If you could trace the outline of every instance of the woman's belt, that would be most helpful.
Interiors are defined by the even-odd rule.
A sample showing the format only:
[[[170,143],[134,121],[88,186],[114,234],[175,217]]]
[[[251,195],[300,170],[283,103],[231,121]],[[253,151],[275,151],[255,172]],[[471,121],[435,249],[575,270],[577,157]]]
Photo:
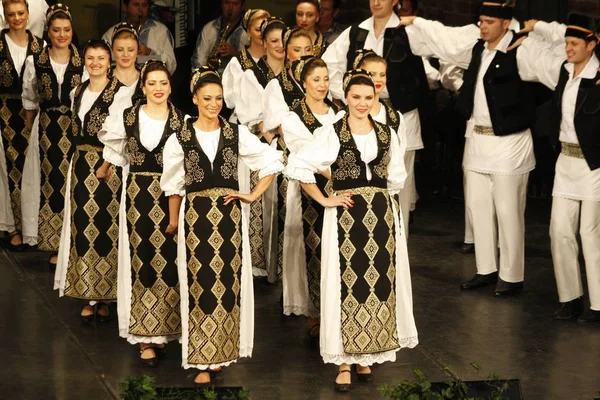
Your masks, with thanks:
[[[383,193],[388,192],[387,188],[383,188],[371,186],[362,186],[364,187],[359,187],[348,189],[339,190],[335,190],[333,191],[337,194],[351,193],[350,194],[362,195],[382,192]]]
[[[231,194],[239,192],[230,188],[223,188],[219,187],[217,188],[212,188],[199,191],[196,191],[186,194],[188,199],[190,200],[196,197],[216,197],[225,196]]]

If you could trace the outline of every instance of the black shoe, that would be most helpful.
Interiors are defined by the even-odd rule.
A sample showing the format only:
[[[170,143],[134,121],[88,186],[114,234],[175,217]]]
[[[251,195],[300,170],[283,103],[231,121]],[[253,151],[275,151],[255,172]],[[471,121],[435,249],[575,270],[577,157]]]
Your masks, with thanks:
[[[583,300],[581,297],[568,302],[561,303],[561,307],[553,313],[553,318],[557,320],[574,320],[578,318],[583,312]]]
[[[19,231],[15,231],[8,234],[8,237],[5,243],[6,246],[9,251],[14,252],[23,252],[26,250],[28,246],[24,243],[22,242],[22,236],[20,232]],[[18,236],[21,238],[21,243],[19,244],[12,244],[11,242],[12,238]]]
[[[515,295],[519,293],[523,290],[524,286],[523,282],[515,282],[517,283],[506,282],[499,278],[495,291],[495,296],[499,297],[502,296],[506,296]]]
[[[462,283],[460,286],[460,290],[470,290],[479,288],[487,286],[494,284],[498,281],[498,272],[493,273],[484,275],[478,274],[477,273],[474,277],[467,281]]]
[[[111,319],[110,308],[108,304],[100,302],[98,305],[96,312],[96,320],[101,323],[106,323],[110,321]],[[101,308],[105,308],[109,313],[106,315],[102,315],[98,312]]]
[[[334,381],[334,388],[336,392],[349,392],[351,387],[351,383],[346,383],[340,384]],[[349,369],[347,370],[339,371],[338,374],[339,375],[343,373],[347,373],[351,374],[351,370]]]
[[[140,359],[142,366],[149,367],[153,367],[151,368],[157,367],[158,363],[158,359],[156,353],[152,347],[150,347],[140,351]],[[146,359],[142,358],[141,357],[142,353],[147,350],[149,350],[149,349],[153,350],[154,356],[154,357]]]
[[[223,368],[222,368],[218,370],[209,370],[209,372],[211,376],[211,382],[215,380],[222,380],[223,378]]]
[[[582,323],[600,322],[600,311],[593,310],[591,309],[587,309],[577,320],[577,322]]]
[[[212,379],[207,382],[201,383],[194,382],[195,387],[202,388],[204,388],[212,386]],[[211,377],[211,375],[210,371],[206,370],[203,370],[198,372],[198,376],[201,373],[205,373],[209,374],[209,377]]]
[[[373,376],[372,372],[366,373],[359,373],[358,370],[358,365],[356,368],[356,372],[357,378],[359,382],[370,382],[373,380]]]
[[[475,252],[475,245],[472,243],[463,243],[460,249],[460,253],[465,254],[471,254]]]
[[[52,253],[48,259],[48,266],[51,271],[55,271],[56,269],[57,263],[54,263],[50,260],[52,260],[52,258],[57,256],[57,253]]]
[[[95,320],[96,312],[96,306],[92,306],[88,304],[87,304],[82,307],[81,312],[87,307],[92,307],[92,314],[86,315],[81,315],[81,313],[80,312],[80,317],[82,321],[82,322],[89,323],[93,322]]]

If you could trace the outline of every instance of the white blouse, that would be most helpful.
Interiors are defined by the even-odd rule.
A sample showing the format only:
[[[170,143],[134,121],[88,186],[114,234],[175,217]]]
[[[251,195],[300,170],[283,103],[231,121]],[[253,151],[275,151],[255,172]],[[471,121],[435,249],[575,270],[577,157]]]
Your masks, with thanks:
[[[37,75],[35,69],[33,56],[28,56],[25,62],[25,68],[23,78],[23,90],[22,95],[23,105],[26,110],[35,110],[39,109],[39,99]],[[66,71],[69,64],[56,63],[50,56],[50,63],[57,80],[58,86],[58,97],[61,97],[62,84],[63,84]]]
[[[330,106],[327,114],[322,115],[314,114],[316,118],[322,125],[313,132],[309,130],[301,119],[295,112],[289,111],[283,116],[281,124],[284,140],[289,151],[292,153],[298,152],[306,143],[310,143],[313,138],[313,134],[334,123],[346,113],[342,111],[336,114]]]
[[[245,164],[251,171],[259,171],[259,178],[278,173],[284,169],[283,162],[283,153],[262,142],[244,126],[238,124],[239,134],[238,138],[239,142],[238,152],[239,160]],[[161,187],[167,196],[176,195],[184,196],[185,192],[184,152],[176,136],[172,135],[168,140],[163,151],[164,166],[161,181]],[[212,163],[216,155],[219,140],[220,130],[205,132],[195,128],[195,136],[204,152]]]
[[[126,166],[129,162],[126,148],[127,140],[127,136],[122,118],[112,114],[106,121],[101,132],[98,134],[99,138],[104,145],[103,156],[104,159],[114,165],[121,166]],[[139,113],[139,135],[141,144],[147,151],[153,151],[159,144],[163,134],[167,120],[157,120],[153,119],[145,112],[144,107],[141,107]]]
[[[223,73],[222,79],[224,100],[229,109],[235,109],[241,90],[241,83],[244,72],[241,65],[236,57],[233,57],[227,65]],[[251,56],[254,62],[258,62],[259,58],[255,58]]]
[[[290,178],[306,183],[317,183],[313,174],[325,172],[337,159],[340,147],[339,137],[331,125],[315,132],[313,140],[302,147],[300,151],[290,154],[287,166],[284,173]],[[407,176],[399,141],[396,132],[390,128],[391,133],[390,142],[390,161],[387,168],[388,175],[387,182],[387,189],[392,193],[396,193],[403,188],[405,180]],[[352,135],[361,154],[361,160],[366,163],[372,161],[377,156],[378,146],[376,134],[373,130],[365,135]],[[372,174],[368,165],[367,166],[367,179],[371,180]]]
[[[27,56],[27,46],[23,47],[19,46],[12,40],[7,33],[5,36],[14,65],[15,69],[20,77],[23,65]]]
[[[261,86],[252,70],[248,68],[243,74],[240,81],[240,87],[239,96],[236,103],[236,112],[239,122],[251,129],[256,125],[263,121],[263,105],[262,100],[265,89]]]

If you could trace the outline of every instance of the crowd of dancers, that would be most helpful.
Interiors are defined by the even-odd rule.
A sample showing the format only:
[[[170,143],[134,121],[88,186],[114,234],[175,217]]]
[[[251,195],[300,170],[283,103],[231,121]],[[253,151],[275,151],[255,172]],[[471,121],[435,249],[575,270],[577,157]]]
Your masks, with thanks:
[[[170,102],[173,61],[140,42],[139,29],[125,21],[111,28],[108,40],[90,40],[80,51],[73,43],[73,16],[67,6],[59,3],[46,9],[47,43],[26,29],[30,8],[26,0],[1,0],[7,28],[0,33],[0,129],[0,229],[8,232],[7,246],[17,252],[30,245],[50,254],[49,262],[55,269],[54,287],[60,295],[82,300],[81,320],[105,322],[112,318],[110,303],[116,302],[119,335],[138,347],[142,364],[155,367],[169,340],[182,342],[182,367],[198,369],[195,384],[210,385],[228,365],[252,354],[254,338],[253,276],[283,283],[282,312],[307,317],[308,333],[318,344],[324,362],[339,366],[333,387],[340,392],[350,390],[354,365],[357,380],[370,382],[372,364],[395,361],[398,350],[418,345],[407,246],[409,213],[417,201],[414,178],[415,151],[423,147],[418,109],[428,88],[428,57],[439,57],[449,75],[461,80],[458,108],[468,119],[464,160],[466,213],[474,231],[477,274],[460,286],[464,291],[495,284],[495,296],[517,295],[524,287],[524,214],[528,174],[535,166],[531,133],[533,99],[526,82],[540,82],[554,91],[551,135],[559,145],[551,223],[552,252],[561,306],[553,317],[588,322],[600,321],[600,103],[598,60],[594,54],[598,29],[592,17],[572,15],[568,26],[529,20],[519,36],[513,29],[511,1],[486,1],[481,4],[479,24],[453,28],[415,16],[398,16],[398,0],[370,0],[371,17],[327,39],[314,27],[322,6],[319,0],[298,0],[298,26],[289,26],[266,10],[248,9],[241,20],[248,41],[226,65],[194,68],[189,87],[198,116],[187,116]],[[591,305],[584,310],[578,259],[577,232],[581,234]],[[228,120],[221,116],[225,106],[234,111]],[[136,62],[139,53],[149,58],[141,65]]]

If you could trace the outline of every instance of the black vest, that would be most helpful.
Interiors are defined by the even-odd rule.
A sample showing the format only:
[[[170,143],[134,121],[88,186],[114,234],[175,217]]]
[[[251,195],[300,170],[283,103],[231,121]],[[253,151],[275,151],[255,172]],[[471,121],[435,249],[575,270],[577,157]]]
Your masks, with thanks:
[[[590,170],[595,170],[600,168],[600,86],[596,86],[596,81],[600,80],[600,73],[598,73],[594,79],[581,79],[578,93],[576,103],[574,123],[577,137],[583,153]],[[562,103],[564,91],[570,77],[568,71],[564,68],[565,62],[561,68],[559,81],[554,93],[552,118],[553,128],[550,139],[553,145],[558,145],[560,132],[560,128],[562,117]]]
[[[385,29],[384,36],[383,57],[387,62],[387,88],[394,108],[403,113],[411,111],[419,107],[424,96],[428,91],[428,84],[422,59],[414,55],[410,49],[409,40],[404,27],[396,29]],[[356,50],[363,49],[367,36],[369,32],[354,24],[349,31],[350,44],[347,55],[347,64],[349,69],[353,64]]]
[[[292,76],[288,72],[288,70],[284,68],[277,78],[279,82],[286,104],[291,108],[299,101],[305,97],[305,95],[303,91],[298,85]]]
[[[166,143],[170,136],[181,129],[183,122],[183,114],[169,102],[169,113],[161,139],[159,143],[154,149],[150,151],[145,148],[141,142],[139,128],[139,117],[140,109],[144,103],[140,102],[135,105],[125,110],[123,115],[124,119],[124,125],[127,138],[127,150],[131,173],[140,172],[163,173],[163,150]]]
[[[256,63],[249,52],[247,47],[244,47],[239,53],[236,57],[243,71],[245,71],[252,68],[256,65]]]
[[[6,37],[5,37],[9,29],[5,29],[0,32],[0,93],[5,94],[17,94],[20,96],[22,93],[22,85],[23,73],[25,68],[26,62],[24,62],[19,75],[16,69],[8,45]],[[31,33],[32,32],[27,31],[29,38],[26,55],[26,58],[32,55],[38,55],[42,50],[42,40]]]
[[[400,120],[397,112],[394,108],[389,98],[385,99],[380,99],[380,101],[383,105],[385,109],[386,115],[386,124],[392,128],[397,132],[400,124]]]
[[[77,87],[81,82],[81,78],[83,71],[83,61],[76,47],[70,44],[71,53],[71,57],[65,72],[63,82],[60,88],[60,98],[59,95],[59,87],[56,75],[52,67],[49,54],[49,47],[45,46],[41,53],[33,55],[36,74],[38,84],[38,90],[40,102],[40,107],[44,109],[66,105],[70,108],[71,103],[70,96],[71,91]]]
[[[314,134],[314,131],[322,126],[322,125],[310,109],[306,103],[306,98],[304,97],[290,108],[293,112],[297,114],[302,122],[303,122],[310,132]],[[341,109],[337,105],[327,98],[323,101],[337,114]]]
[[[86,113],[83,124],[78,115],[83,95],[90,82],[89,80],[79,85],[75,91],[74,101],[72,115],[72,127],[76,145],[88,144],[94,146],[103,146],[97,136],[100,131],[105,120],[109,114],[109,108],[112,104],[115,96],[119,89],[123,86],[116,77],[112,77],[109,82],[93,104],[89,111]]]
[[[367,181],[367,166],[361,159],[361,154],[351,133],[347,123],[348,117],[348,113],[345,116],[333,125],[340,142],[340,148],[337,159],[331,166],[331,176],[334,191],[369,186],[381,188],[387,188],[387,168],[390,161],[390,141],[391,133],[389,127],[372,120],[369,115],[369,118],[374,127],[377,138],[378,146],[378,150],[377,157],[368,164],[371,171],[372,177],[371,181]]]
[[[522,81],[519,75],[516,56],[516,48],[506,53],[497,52],[483,78],[484,87],[493,129],[496,136],[503,136],[518,133],[531,128],[535,113],[531,84]],[[485,42],[480,39],[473,48],[471,63],[463,75],[464,82],[461,88],[457,103],[457,108],[464,118],[470,119],[473,112],[475,90],[480,69]],[[518,37],[514,35],[511,46]]]
[[[266,62],[266,56],[260,59],[251,69],[260,85],[265,88],[268,83],[271,79],[276,78],[276,76],[269,66]]]
[[[192,193],[214,188],[228,188],[239,191],[238,178],[238,156],[239,138],[238,125],[230,123],[219,116],[221,126],[219,142],[215,158],[212,164],[202,149],[196,137],[192,119],[188,119],[180,130],[176,132],[177,138],[184,151],[184,164],[186,193]]]

